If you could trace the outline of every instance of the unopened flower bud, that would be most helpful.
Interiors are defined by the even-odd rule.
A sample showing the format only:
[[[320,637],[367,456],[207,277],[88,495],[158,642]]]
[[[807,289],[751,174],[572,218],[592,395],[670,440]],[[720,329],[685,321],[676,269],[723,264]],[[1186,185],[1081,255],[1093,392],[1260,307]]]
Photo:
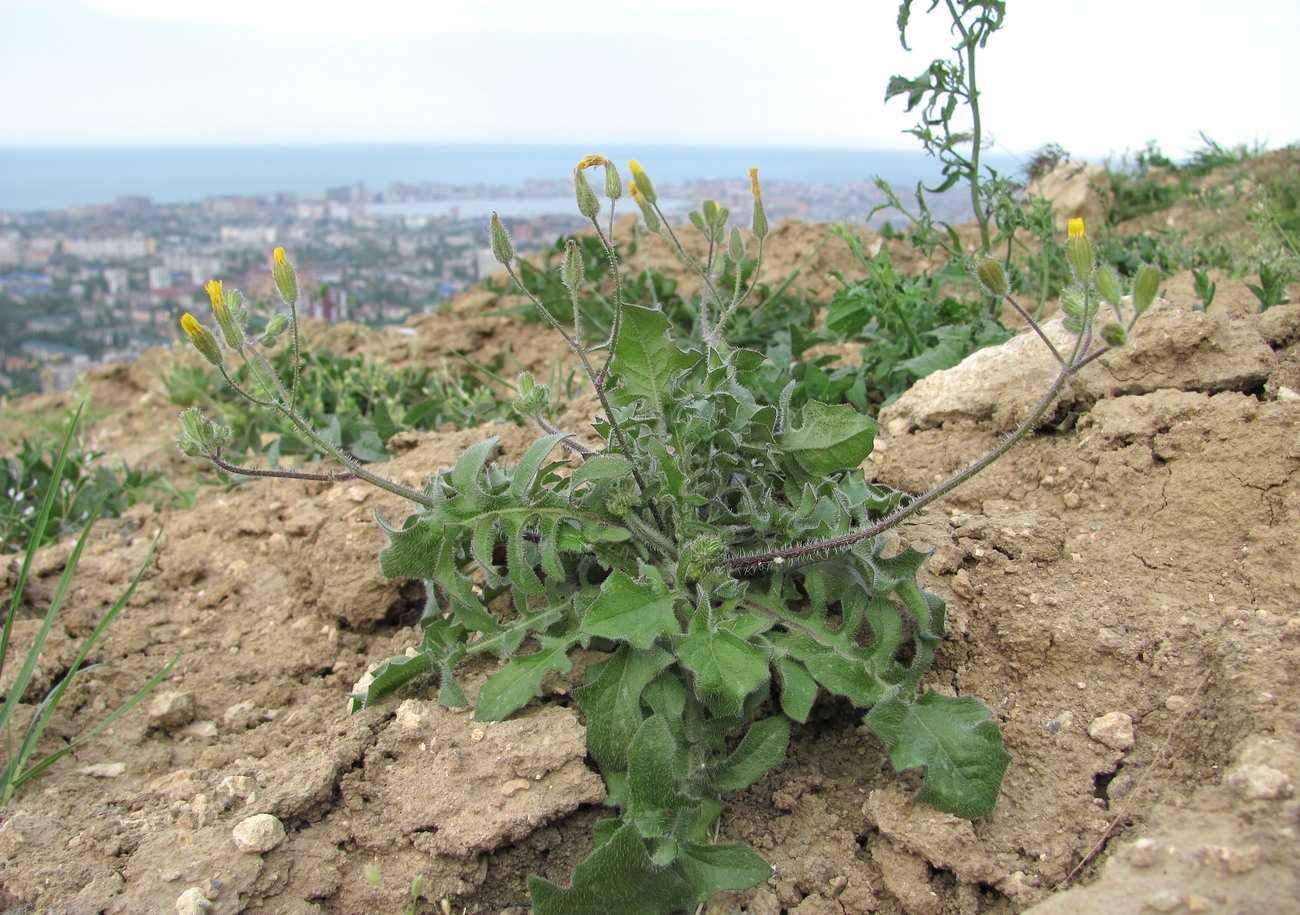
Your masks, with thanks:
[[[274,336],[278,336],[284,332],[288,326],[288,318],[282,314],[277,314],[271,318],[266,327],[264,333]]]
[[[661,223],[653,209],[643,198],[637,185],[634,182],[630,187],[630,193],[633,199],[638,205],[641,211],[648,230],[653,233],[658,233],[661,227]]]
[[[1095,282],[1103,298],[1111,305],[1118,305],[1122,296],[1122,290],[1119,278],[1114,268],[1109,265],[1103,265],[1094,275]]]
[[[576,296],[581,288],[585,277],[580,247],[574,239],[570,238],[566,243],[563,262],[561,268],[561,280],[570,293]]]
[[[989,295],[999,299],[1003,298],[1009,294],[1009,287],[1004,267],[999,261],[991,257],[985,257],[979,261],[976,267],[976,276]]]
[[[241,323],[227,305],[222,282],[218,280],[211,280],[205,287],[209,295],[213,311],[227,345],[234,350],[240,349],[246,341]]]
[[[600,207],[598,197],[588,182],[582,169],[577,167],[574,172],[574,181],[578,210],[585,218],[592,219],[599,213]]]
[[[1076,281],[1085,286],[1092,282],[1095,266],[1092,248],[1087,238],[1083,218],[1071,218],[1068,224],[1067,257]]]
[[[758,169],[752,167],[749,171],[751,182],[751,188],[754,209],[753,213],[752,230],[755,237],[761,240],[767,236],[769,229],[764,207],[761,197],[761,189],[758,178]]]
[[[527,372],[522,372],[519,376],[517,385],[518,393],[514,403],[514,409],[524,416],[531,417],[541,414],[550,404],[550,390],[546,385],[538,384],[533,376]]]
[[[746,247],[742,236],[739,229],[733,226],[729,241],[729,249],[728,254],[733,263],[736,264],[738,269],[743,262],[746,256]]]
[[[491,249],[496,260],[504,265],[509,265],[514,258],[514,250],[508,234],[495,210],[491,215],[490,230]]]
[[[1133,304],[1136,315],[1141,315],[1150,307],[1157,293],[1160,280],[1159,270],[1150,265],[1143,265],[1138,270],[1135,278],[1133,292]]]
[[[276,247],[273,252],[273,259],[272,274],[277,290],[285,304],[291,307],[295,305],[298,297],[298,286],[295,270],[288,260],[283,247]]]
[[[1112,347],[1121,347],[1127,344],[1128,338],[1128,334],[1126,328],[1118,322],[1109,322],[1102,329],[1100,335],[1103,341],[1108,345]]]
[[[181,321],[182,328],[190,340],[206,361],[215,366],[221,366],[223,362],[222,352],[214,335],[191,314],[187,312],[182,316]]]
[[[646,202],[652,204],[657,203],[657,196],[648,176],[636,160],[630,160],[629,167],[636,187]]]

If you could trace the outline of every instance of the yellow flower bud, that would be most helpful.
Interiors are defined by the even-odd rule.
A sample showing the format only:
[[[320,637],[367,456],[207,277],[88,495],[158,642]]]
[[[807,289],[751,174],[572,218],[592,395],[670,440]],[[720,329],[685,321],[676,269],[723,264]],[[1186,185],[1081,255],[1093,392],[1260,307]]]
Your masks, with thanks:
[[[222,365],[223,359],[217,340],[208,329],[201,324],[193,315],[187,312],[181,317],[181,327],[195,347],[208,362],[216,367]]]
[[[628,165],[632,173],[634,185],[640,190],[641,195],[647,203],[654,204],[657,200],[657,195],[647,174],[636,160],[631,160]]]
[[[752,230],[755,237],[759,239],[765,238],[768,233],[768,224],[761,196],[761,190],[758,178],[758,171],[756,167],[749,170],[754,206],[752,224]]]
[[[295,305],[298,295],[298,288],[295,270],[288,260],[283,247],[276,247],[273,252],[273,263],[272,270],[274,282],[283,301],[291,307]]]
[[[222,282],[218,280],[211,280],[205,287],[210,297],[213,310],[225,341],[230,348],[237,350],[243,346],[245,340],[243,330],[239,322],[227,304],[223,289]]]
[[[1076,281],[1086,287],[1092,282],[1095,264],[1091,245],[1087,238],[1083,218],[1070,218],[1068,225],[1067,257]]]

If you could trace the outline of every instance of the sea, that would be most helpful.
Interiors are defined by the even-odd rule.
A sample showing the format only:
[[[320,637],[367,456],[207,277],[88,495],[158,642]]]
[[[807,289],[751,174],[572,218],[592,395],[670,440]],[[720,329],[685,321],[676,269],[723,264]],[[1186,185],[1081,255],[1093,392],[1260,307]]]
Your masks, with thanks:
[[[394,183],[433,183],[490,188],[522,188],[533,180],[564,179],[583,156],[596,151],[615,161],[627,179],[626,161],[636,157],[656,183],[676,183],[699,179],[746,179],[750,167],[758,167],[764,181],[789,181],[801,184],[836,184],[882,177],[893,185],[909,187],[920,181],[932,182],[940,175],[936,162],[919,151],[900,150],[742,146],[729,147],[466,144],[378,145],[0,148],[0,211],[60,210],[75,206],[105,204],[124,196],[144,196],[159,204],[184,203],[225,195],[253,196],[290,192],[312,196],[333,187],[362,184],[370,191],[382,191]],[[1019,169],[1016,157],[995,154],[990,162],[1004,172]]]

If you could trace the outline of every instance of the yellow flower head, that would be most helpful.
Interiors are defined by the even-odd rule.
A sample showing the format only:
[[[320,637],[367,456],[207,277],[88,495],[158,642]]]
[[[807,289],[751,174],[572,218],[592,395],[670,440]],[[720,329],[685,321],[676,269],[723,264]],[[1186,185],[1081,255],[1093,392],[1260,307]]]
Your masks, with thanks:
[[[209,295],[214,313],[220,318],[226,307],[222,281],[214,279],[208,282],[205,288]]]
[[[606,157],[598,155],[588,155],[579,162],[577,167],[580,171],[595,166],[612,167],[612,162]]]
[[[749,174],[751,181],[751,185],[752,195],[757,199],[761,198],[761,191],[758,178],[758,169],[755,167],[749,169]]]
[[[638,188],[644,201],[652,204],[657,202],[657,195],[648,176],[637,160],[631,160],[628,165],[633,177],[633,185]]]
[[[288,264],[288,259],[283,247],[276,247],[273,252],[273,258],[275,265],[284,266]]]
[[[633,200],[640,204],[644,202],[637,185],[634,181],[630,186],[629,190]]]
[[[1081,217],[1077,218],[1070,218],[1068,224],[1068,237],[1072,239],[1075,238],[1086,237],[1084,221]]]
[[[181,317],[181,324],[182,328],[195,347],[210,364],[218,366],[222,364],[222,355],[216,339],[210,331],[205,327],[191,314],[187,312]]]

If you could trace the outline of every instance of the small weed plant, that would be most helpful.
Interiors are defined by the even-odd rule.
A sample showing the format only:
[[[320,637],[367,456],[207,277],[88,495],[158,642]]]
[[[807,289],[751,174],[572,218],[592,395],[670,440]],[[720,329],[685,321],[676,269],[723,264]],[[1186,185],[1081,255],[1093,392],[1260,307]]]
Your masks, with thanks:
[[[588,745],[617,814],[597,825],[594,850],[565,887],[534,876],[528,886],[539,915],[676,912],[768,879],[771,869],[751,847],[717,841],[725,795],[751,785],[783,761],[793,725],[807,721],[821,691],[844,698],[859,710],[898,770],[924,770],[920,800],[962,817],[980,817],[993,809],[1008,760],[997,724],[981,702],[922,688],[944,635],[945,604],[916,582],[926,552],[891,548],[887,533],[997,459],[1044,418],[1060,391],[1083,366],[1127,339],[1130,327],[1155,295],[1155,270],[1140,273],[1132,301],[1122,307],[1118,276],[1098,269],[1080,220],[1072,224],[1068,246],[1078,282],[1062,302],[1071,343],[1060,349],[1030,320],[1056,358],[1060,372],[1029,416],[1001,445],[934,490],[916,497],[867,481],[860,467],[872,449],[877,423],[848,404],[825,404],[800,393],[795,377],[768,397],[774,364],[762,352],[728,343],[757,275],[768,230],[756,171],[751,173],[755,215],[748,238],[707,205],[694,224],[711,237],[709,257],[692,259],[662,216],[650,177],[633,161],[629,189],[651,231],[662,235],[702,280],[685,327],[663,309],[631,300],[612,235],[613,211],[625,188],[613,162],[592,155],[574,169],[577,208],[590,220],[612,285],[601,304],[603,335],[586,337],[590,242],[568,241],[559,268],[568,301],[529,295],[504,226],[492,218],[491,248],[547,324],[566,341],[601,405],[590,435],[554,426],[547,387],[523,373],[515,407],[539,426],[541,436],[513,464],[494,463],[495,437],[473,445],[418,492],[378,477],[336,448],[343,470],[327,476],[282,470],[278,475],[312,479],[362,478],[409,499],[414,511],[401,522],[381,521],[390,539],[379,558],[386,576],[426,581],[429,596],[417,651],[379,663],[352,694],[354,708],[369,706],[413,681],[435,680],[440,703],[458,708],[470,702],[456,670],[470,658],[498,659],[474,701],[477,720],[504,720],[541,695],[547,674],[568,672],[577,649],[603,652],[574,694],[585,718]],[[215,332],[187,314],[182,326],[200,352],[228,376],[231,362],[254,366],[261,387],[240,393],[282,414],[309,438],[315,434],[294,409],[295,380],[272,377],[227,297],[214,287]],[[181,448],[220,465],[221,429],[192,410],[183,414]],[[282,249],[273,269],[290,315],[270,327],[293,330],[297,282]],[[974,271],[989,293],[1014,305],[1001,264],[989,257]],[[601,222],[602,203],[586,175],[602,168],[610,218]]]
[[[0,730],[4,735],[3,768],[0,772],[0,805],[8,804],[19,787],[105,729],[142,699],[165,678],[176,662],[175,658],[113,712],[89,730],[53,752],[32,762],[44,733],[72,681],[99,666],[85,663],[92,649],[132,596],[153,554],[157,537],[130,584],[83,642],[67,671],[49,693],[36,704],[25,722],[20,722],[22,703],[34,677],[44,645],[60,613],[89,535],[108,498],[103,494],[80,520],[83,524],[41,624],[0,707]],[[0,672],[16,660],[9,657],[11,639],[35,554],[45,540],[50,523],[56,520],[60,499],[59,486],[47,486],[31,521],[28,541],[9,603],[0,640]],[[61,479],[69,460],[76,427],[81,417],[78,409],[55,456],[52,478]]]

